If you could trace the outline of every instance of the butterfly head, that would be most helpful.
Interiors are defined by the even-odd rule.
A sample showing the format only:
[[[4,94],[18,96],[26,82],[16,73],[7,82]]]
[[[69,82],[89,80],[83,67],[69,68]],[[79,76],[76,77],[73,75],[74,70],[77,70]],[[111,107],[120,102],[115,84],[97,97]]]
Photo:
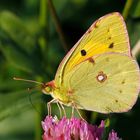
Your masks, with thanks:
[[[55,87],[54,81],[49,81],[51,82],[45,83],[42,87],[42,92],[45,94],[51,94],[53,91]]]

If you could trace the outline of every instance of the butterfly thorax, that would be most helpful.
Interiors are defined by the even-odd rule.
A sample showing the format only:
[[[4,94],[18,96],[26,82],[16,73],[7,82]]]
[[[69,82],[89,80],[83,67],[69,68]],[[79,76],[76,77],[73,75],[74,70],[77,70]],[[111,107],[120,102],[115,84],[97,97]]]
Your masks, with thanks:
[[[42,91],[44,94],[49,94],[54,98],[59,100],[57,101],[59,101],[64,104],[68,104],[67,105],[71,102],[68,94],[66,93],[68,93],[67,89],[61,87],[61,88],[56,86],[54,81],[54,80],[47,83],[43,86]]]

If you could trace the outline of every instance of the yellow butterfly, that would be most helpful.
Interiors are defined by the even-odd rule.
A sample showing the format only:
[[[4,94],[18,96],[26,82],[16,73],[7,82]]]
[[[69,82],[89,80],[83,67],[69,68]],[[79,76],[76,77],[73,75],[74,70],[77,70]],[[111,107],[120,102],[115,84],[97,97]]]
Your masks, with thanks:
[[[50,94],[54,99],[50,102],[58,102],[61,104],[73,106],[73,105],[77,108],[105,113],[118,112],[125,112],[132,108],[135,103],[137,99],[140,88],[140,75],[139,68],[136,62],[132,57],[130,52],[130,48],[128,35],[125,23],[122,16],[117,12],[113,12],[115,13],[108,14],[95,21],[87,31],[81,38],[67,54],[62,61],[58,69],[54,80],[45,84],[42,90],[45,94]]]
[[[138,66],[135,60],[131,57],[130,50],[129,40],[127,31],[125,23],[122,16],[119,13],[115,12],[114,13],[108,14],[95,21],[87,31],[76,44],[68,53],[64,58],[59,66],[54,80],[46,84],[42,91],[45,93],[50,93],[54,99],[66,105],[74,105],[78,108],[104,113],[117,112],[125,112],[132,108],[137,99],[140,87],[140,74]]]

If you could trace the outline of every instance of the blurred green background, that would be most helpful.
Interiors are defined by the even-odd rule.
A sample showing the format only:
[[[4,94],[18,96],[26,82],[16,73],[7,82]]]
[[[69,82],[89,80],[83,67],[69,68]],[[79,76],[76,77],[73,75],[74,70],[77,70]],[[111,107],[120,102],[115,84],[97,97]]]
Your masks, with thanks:
[[[48,3],[48,0],[1,0],[0,3],[0,140],[41,140],[42,131],[41,126],[41,122],[47,114],[47,109],[46,107],[47,101],[51,100],[51,96],[43,95],[40,90],[35,90],[27,91],[27,87],[35,87],[36,84],[16,81],[12,80],[13,76],[40,81],[47,82],[53,79],[58,66],[60,62],[66,53],[78,40],[93,22],[96,19],[108,13],[116,11],[123,13],[127,25],[131,43],[131,47],[133,48],[140,38],[140,0],[97,0],[60,0],[62,1],[53,0],[54,10],[51,3]],[[88,112],[83,112],[83,113],[89,122],[99,124],[102,119],[110,118],[110,124],[109,129],[113,129],[118,132],[119,136],[126,140],[140,140],[140,102],[138,98],[137,103],[131,111],[127,113],[106,115]],[[58,108],[53,104],[52,115],[59,115]],[[63,32],[60,31],[59,24],[62,28]],[[71,109],[67,108],[68,115]],[[56,14],[54,11],[55,8]]]

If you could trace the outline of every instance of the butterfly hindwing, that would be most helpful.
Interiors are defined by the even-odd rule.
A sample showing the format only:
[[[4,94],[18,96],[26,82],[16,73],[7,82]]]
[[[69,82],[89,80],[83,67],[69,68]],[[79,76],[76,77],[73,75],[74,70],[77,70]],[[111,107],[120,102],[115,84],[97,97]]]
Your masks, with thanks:
[[[82,62],[73,68],[70,72],[65,75],[64,80],[64,87],[67,89],[71,90],[72,92],[70,96],[71,100],[76,103],[77,107],[80,108],[104,113],[117,112],[124,112],[132,108],[137,98],[139,90],[140,76],[139,69],[135,61],[130,57],[126,55],[118,53],[106,53],[108,54],[103,54],[96,57],[93,57],[83,62]]]

